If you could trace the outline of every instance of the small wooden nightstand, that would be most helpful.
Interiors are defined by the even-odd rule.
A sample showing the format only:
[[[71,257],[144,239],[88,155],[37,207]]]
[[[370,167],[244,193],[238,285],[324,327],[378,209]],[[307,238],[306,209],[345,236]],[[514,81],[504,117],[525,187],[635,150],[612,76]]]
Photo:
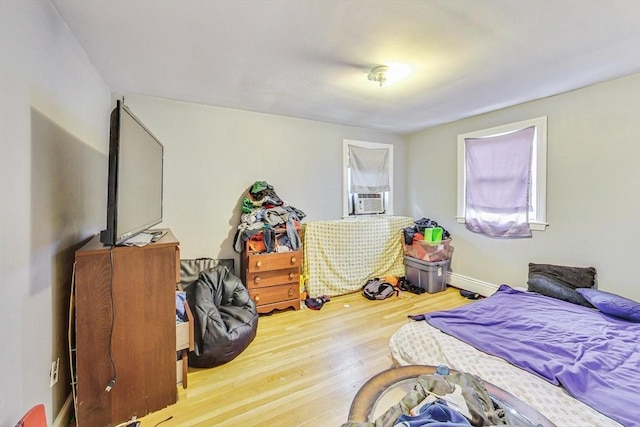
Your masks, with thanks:
[[[291,307],[298,311],[300,307],[300,272],[303,254],[301,249],[295,251],[266,253],[251,251],[247,242],[241,257],[241,275],[242,280],[256,304],[258,313],[268,313],[276,309],[286,309]]]

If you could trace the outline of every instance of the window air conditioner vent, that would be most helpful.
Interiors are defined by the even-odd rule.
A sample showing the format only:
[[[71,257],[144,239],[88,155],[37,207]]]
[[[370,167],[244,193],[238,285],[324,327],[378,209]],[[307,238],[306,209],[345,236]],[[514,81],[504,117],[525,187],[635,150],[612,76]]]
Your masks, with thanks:
[[[359,193],[355,195],[355,202],[354,206],[355,210],[355,214],[373,214],[384,213],[384,208],[383,193],[365,193],[361,194]]]

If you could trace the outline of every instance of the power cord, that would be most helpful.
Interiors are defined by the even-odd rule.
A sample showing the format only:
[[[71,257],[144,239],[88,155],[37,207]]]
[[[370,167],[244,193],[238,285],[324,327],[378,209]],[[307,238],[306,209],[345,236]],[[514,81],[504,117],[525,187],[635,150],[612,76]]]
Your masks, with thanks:
[[[113,357],[112,347],[114,326],[115,320],[115,305],[113,293],[114,262],[113,257],[113,246],[111,246],[110,251],[110,289],[111,311],[111,321],[109,339],[109,357],[112,369],[113,376],[105,388],[105,392],[110,392],[114,386],[116,382],[117,375],[115,363]]]
[[[170,420],[174,417],[172,416],[170,416],[164,420],[157,423],[154,427],[156,427],[161,424]]]

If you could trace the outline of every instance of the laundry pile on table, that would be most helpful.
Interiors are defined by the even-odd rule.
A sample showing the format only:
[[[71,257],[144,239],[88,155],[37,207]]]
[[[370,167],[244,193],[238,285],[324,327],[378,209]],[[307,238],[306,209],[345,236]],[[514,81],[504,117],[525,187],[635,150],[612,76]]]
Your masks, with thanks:
[[[279,197],[272,186],[265,181],[256,181],[248,190],[242,201],[242,211],[241,220],[234,239],[234,249],[238,252],[242,251],[247,241],[249,240],[251,249],[257,252],[283,252],[297,250],[301,247],[299,232],[300,223],[306,215],[303,211],[290,205]]]

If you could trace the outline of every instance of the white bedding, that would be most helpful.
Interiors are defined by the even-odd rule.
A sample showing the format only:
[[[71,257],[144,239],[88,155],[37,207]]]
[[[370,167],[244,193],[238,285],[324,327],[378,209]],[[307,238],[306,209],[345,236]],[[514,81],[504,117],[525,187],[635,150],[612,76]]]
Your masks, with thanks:
[[[560,427],[620,427],[621,425],[565,393],[563,389],[517,367],[500,358],[484,353],[465,343],[440,331],[424,321],[413,321],[395,331],[390,340],[390,349],[393,358],[398,365],[446,365],[455,370],[472,373],[505,390],[527,403]]]

